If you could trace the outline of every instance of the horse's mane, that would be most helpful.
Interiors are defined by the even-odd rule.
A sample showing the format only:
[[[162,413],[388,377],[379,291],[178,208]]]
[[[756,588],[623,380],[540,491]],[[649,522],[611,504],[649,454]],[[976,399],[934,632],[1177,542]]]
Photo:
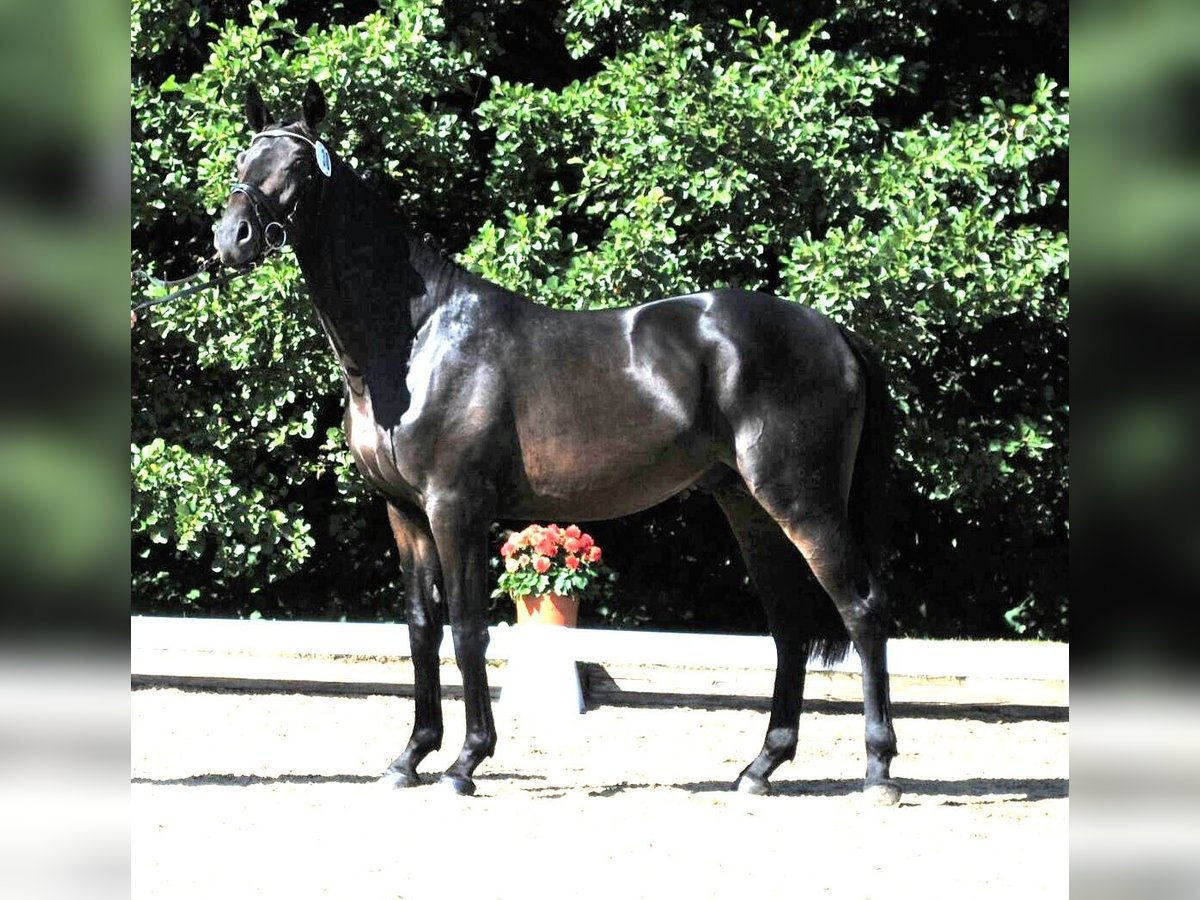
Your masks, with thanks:
[[[412,226],[400,203],[401,190],[395,178],[385,172],[374,169],[367,169],[358,174],[360,181],[374,196],[386,203],[398,219],[408,245],[410,262],[425,275],[445,275],[447,268],[470,278],[477,277],[459,265],[451,254],[434,234],[422,231]]]

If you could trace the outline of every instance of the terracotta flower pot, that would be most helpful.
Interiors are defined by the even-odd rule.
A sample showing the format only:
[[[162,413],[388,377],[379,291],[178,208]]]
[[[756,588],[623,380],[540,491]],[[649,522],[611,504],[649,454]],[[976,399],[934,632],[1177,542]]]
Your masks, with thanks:
[[[517,614],[517,624],[544,624],[571,627],[576,627],[579,605],[578,598],[549,593],[538,596],[527,595],[514,598]]]

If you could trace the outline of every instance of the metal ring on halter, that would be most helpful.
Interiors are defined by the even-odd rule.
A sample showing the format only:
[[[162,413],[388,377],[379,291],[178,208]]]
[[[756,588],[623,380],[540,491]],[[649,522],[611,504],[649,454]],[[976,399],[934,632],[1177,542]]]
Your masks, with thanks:
[[[263,230],[263,237],[264,241],[269,248],[273,250],[281,248],[287,242],[287,232],[285,226],[275,220],[267,223]],[[279,236],[277,240],[272,238],[272,229],[276,229]]]

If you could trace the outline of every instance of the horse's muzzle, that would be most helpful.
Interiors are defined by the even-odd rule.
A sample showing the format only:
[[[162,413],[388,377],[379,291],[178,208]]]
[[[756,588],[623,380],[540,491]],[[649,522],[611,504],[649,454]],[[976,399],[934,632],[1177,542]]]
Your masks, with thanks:
[[[256,224],[249,218],[230,208],[214,229],[214,245],[223,264],[230,266],[241,266],[253,261],[261,254],[263,238],[258,232]]]

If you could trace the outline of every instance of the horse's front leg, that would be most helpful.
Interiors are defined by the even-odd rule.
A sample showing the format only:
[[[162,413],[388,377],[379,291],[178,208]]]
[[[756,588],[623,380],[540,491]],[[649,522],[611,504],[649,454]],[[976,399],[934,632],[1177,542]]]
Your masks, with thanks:
[[[415,681],[415,715],[412,735],[403,753],[390,764],[381,780],[395,787],[410,787],[420,783],[416,768],[429,753],[440,748],[444,731],[441,707],[439,661],[443,631],[442,614],[439,604],[440,565],[434,540],[424,515],[417,510],[388,504],[388,516],[395,540],[405,583],[406,608]]]
[[[457,662],[463,679],[466,722],[466,734],[462,750],[458,758],[441,777],[440,783],[463,795],[473,795],[475,787],[472,777],[477,766],[495,751],[496,739],[486,667],[486,651],[489,640],[486,618],[488,521],[482,509],[459,496],[440,494],[429,499],[427,509],[442,568],[443,580]]]

